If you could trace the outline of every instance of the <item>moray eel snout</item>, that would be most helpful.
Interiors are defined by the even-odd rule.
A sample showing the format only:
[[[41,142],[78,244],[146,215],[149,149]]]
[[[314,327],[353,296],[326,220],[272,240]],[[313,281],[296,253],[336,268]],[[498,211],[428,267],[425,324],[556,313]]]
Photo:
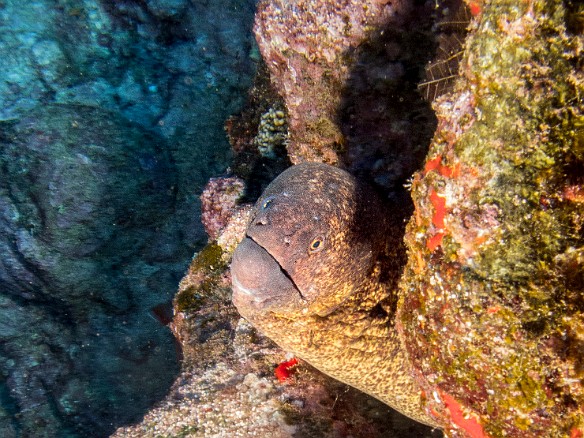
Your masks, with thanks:
[[[255,242],[250,237],[246,237],[237,248],[233,256],[231,268],[233,289],[234,293],[233,298],[234,304],[240,308],[249,308],[255,311],[266,310],[272,307],[281,308],[289,306],[296,307],[302,305],[301,294],[293,282],[282,269],[278,262],[263,248]]]

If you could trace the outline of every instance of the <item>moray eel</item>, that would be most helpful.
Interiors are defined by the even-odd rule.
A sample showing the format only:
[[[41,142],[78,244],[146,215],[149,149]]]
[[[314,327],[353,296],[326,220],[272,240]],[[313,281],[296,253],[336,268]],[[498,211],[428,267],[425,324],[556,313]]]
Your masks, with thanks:
[[[411,418],[432,426],[437,426],[422,409],[422,394],[412,378],[412,372],[396,330],[394,318],[398,298],[397,283],[405,258],[402,224],[392,223],[392,213],[371,190],[345,171],[325,164],[305,163],[288,168],[270,184],[255,205],[244,239],[234,252],[231,267],[233,290],[233,302],[242,316],[283,348],[292,352],[326,374],[373,396]]]

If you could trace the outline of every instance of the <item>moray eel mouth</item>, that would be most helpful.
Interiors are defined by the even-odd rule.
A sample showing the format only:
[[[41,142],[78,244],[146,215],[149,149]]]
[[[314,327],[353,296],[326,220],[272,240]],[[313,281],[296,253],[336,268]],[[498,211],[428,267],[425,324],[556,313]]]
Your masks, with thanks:
[[[266,310],[294,310],[306,303],[301,292],[290,276],[270,253],[250,237],[246,236],[236,249],[233,255],[231,266],[233,293],[233,301],[238,309],[244,316],[249,313],[245,310],[256,312]]]

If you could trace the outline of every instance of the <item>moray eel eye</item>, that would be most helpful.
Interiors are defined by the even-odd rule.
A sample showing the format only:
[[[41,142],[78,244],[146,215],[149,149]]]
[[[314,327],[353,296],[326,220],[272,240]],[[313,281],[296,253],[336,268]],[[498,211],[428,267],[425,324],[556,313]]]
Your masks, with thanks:
[[[309,246],[309,251],[310,253],[314,253],[318,252],[322,250],[324,246],[324,237],[319,236],[312,241]]]

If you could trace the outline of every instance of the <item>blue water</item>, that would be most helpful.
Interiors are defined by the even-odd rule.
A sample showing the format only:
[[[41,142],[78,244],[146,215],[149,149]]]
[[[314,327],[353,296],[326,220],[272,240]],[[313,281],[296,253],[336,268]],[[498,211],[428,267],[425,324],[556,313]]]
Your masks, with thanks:
[[[207,179],[228,167],[231,152],[222,126],[226,118],[240,109],[255,70],[252,24],[255,1],[181,1],[33,0],[26,2],[7,0],[0,2],[0,437],[35,436],[107,436],[118,427],[139,420],[154,403],[166,395],[180,368],[175,342],[169,330],[157,316],[158,309],[168,306],[194,251],[204,244],[207,238],[199,221],[198,195]]]

